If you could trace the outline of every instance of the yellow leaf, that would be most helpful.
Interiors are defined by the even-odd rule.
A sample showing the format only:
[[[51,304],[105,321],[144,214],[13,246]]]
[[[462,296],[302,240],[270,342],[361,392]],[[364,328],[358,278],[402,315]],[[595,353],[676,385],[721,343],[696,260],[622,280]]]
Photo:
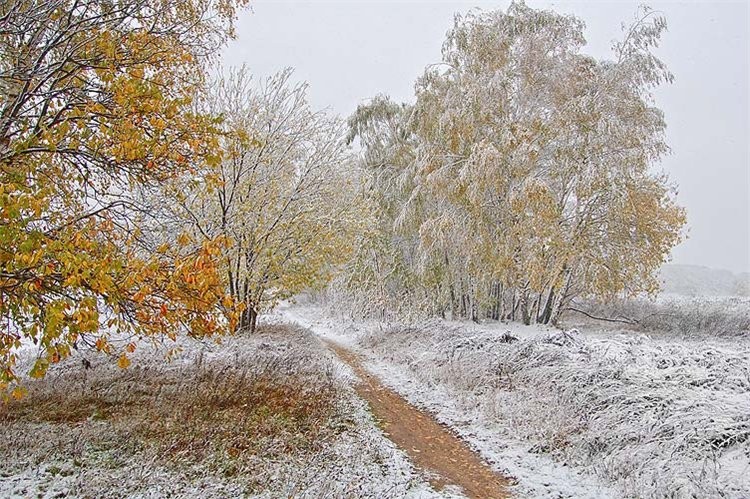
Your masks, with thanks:
[[[190,243],[190,236],[184,233],[183,233],[178,236],[177,241],[179,245],[184,246],[185,246]]]
[[[125,369],[130,366],[131,362],[127,356],[124,353],[119,357],[118,362],[118,367]]]
[[[48,365],[48,361],[44,359],[37,359],[37,360],[29,373],[29,376],[36,379],[39,379],[44,377],[46,373]]]
[[[24,397],[27,393],[27,391],[24,387],[16,386],[13,390],[11,394],[12,396],[15,400],[19,400]]]

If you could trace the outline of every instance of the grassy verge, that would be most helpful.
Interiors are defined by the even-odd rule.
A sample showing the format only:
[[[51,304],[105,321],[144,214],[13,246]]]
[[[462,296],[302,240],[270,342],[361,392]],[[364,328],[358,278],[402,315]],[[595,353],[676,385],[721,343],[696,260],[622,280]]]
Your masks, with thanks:
[[[46,480],[16,480],[18,486],[4,492],[19,495],[48,495],[52,488],[61,495],[100,496],[104,486],[134,492],[156,489],[189,494],[193,487],[221,494],[260,492],[272,486],[275,460],[304,460],[319,453],[351,423],[344,412],[345,396],[333,373],[332,367],[304,331],[286,326],[267,326],[251,338],[230,338],[225,345],[207,348],[189,347],[176,361],[166,364],[158,353],[144,352],[132,367],[124,371],[101,361],[86,371],[75,358],[52,372],[46,380],[28,383],[29,394],[23,399],[0,406],[0,453],[5,457],[0,464],[0,473],[5,481],[22,473],[47,476]],[[94,473],[103,469],[112,473]]]

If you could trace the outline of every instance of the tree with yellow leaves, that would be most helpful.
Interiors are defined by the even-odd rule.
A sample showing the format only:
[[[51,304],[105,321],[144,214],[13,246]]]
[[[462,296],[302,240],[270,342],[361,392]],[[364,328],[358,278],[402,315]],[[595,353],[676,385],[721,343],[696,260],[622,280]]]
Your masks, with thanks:
[[[576,18],[512,3],[507,12],[474,12],[458,17],[443,46],[443,63],[430,66],[416,84],[416,102],[399,124],[397,135],[367,142],[365,135],[373,129],[372,122],[388,123],[375,114],[377,102],[358,110],[351,130],[364,139],[364,162],[371,171],[383,171],[382,162],[370,159],[385,154],[395,181],[378,184],[390,194],[377,194],[376,199],[396,199],[398,213],[391,218],[389,241],[403,254],[413,255],[409,269],[420,277],[416,287],[411,277],[403,285],[420,308],[478,320],[480,316],[552,323],[575,296],[590,295],[607,298],[622,293],[654,292],[657,285],[655,274],[681,236],[685,211],[674,203],[674,191],[666,177],[653,171],[654,164],[669,150],[664,140],[665,123],[661,111],[653,105],[652,88],[673,77],[652,51],[667,23],[654,12],[644,8],[614,49],[615,60],[598,61],[579,52],[584,43],[583,23]],[[409,143],[409,154],[383,144]]]
[[[215,266],[223,241],[168,241],[153,247],[138,226],[150,214],[133,193],[188,174],[195,162],[219,161],[214,151],[217,143],[214,117],[193,112],[192,96],[202,87],[206,64],[232,33],[235,8],[243,0],[126,0],[115,2],[88,0],[8,0],[0,6],[0,311],[0,387],[9,388],[18,381],[15,350],[27,339],[38,345],[38,359],[30,375],[43,376],[49,364],[64,358],[81,342],[91,343],[100,350],[120,357],[120,365],[127,366],[132,343],[121,349],[108,342],[107,330],[138,336],[174,335],[182,330],[197,336],[211,334],[226,326],[219,314],[224,293]]]
[[[310,109],[306,97],[306,84],[291,84],[291,70],[286,70],[256,86],[245,67],[215,81],[202,104],[208,113],[222,117],[221,162],[207,162],[192,181],[175,183],[172,192],[175,207],[166,218],[174,220],[196,240],[209,242],[218,238],[228,242],[222,253],[221,272],[231,298],[243,307],[238,327],[253,332],[259,313],[305,289],[324,284],[338,265],[348,259],[364,218],[361,204],[357,202],[359,181],[344,140],[345,127],[339,120]]]

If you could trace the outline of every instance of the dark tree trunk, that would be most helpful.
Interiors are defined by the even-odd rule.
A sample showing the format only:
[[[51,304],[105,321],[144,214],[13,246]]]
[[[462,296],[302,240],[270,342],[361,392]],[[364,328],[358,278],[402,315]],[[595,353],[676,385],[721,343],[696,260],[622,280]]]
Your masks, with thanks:
[[[257,316],[258,316],[256,308],[252,305],[248,305],[245,309],[241,314],[239,328],[241,331],[248,332],[252,334],[255,332],[257,324]]]
[[[511,309],[508,315],[507,320],[514,321],[516,320],[516,314],[519,304],[518,291],[513,289],[513,293],[511,299]]]
[[[498,320],[500,316],[500,283],[493,283],[491,286],[491,295],[492,303],[490,313],[490,318],[493,320]]]
[[[542,298],[542,293],[539,293],[536,297],[533,304],[532,308],[529,314],[530,321],[532,320],[536,323],[538,323],[538,317],[539,317]]]
[[[546,301],[545,306],[539,318],[539,322],[543,324],[549,324],[552,314],[553,305],[555,297],[554,288],[551,288]]]
[[[474,322],[478,324],[479,323],[478,312],[478,307],[476,294],[474,290],[474,286],[472,286],[471,305],[471,320]]]

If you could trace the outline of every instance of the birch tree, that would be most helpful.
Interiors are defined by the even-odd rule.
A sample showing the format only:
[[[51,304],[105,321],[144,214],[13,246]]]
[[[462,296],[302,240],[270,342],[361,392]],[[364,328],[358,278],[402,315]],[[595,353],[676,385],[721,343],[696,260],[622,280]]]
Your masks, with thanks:
[[[607,298],[619,293],[653,292],[656,288],[655,272],[681,237],[685,211],[674,203],[674,190],[666,176],[655,171],[658,161],[669,151],[664,139],[665,124],[662,113],[654,104],[651,92],[656,85],[673,80],[671,73],[652,52],[667,24],[662,17],[645,8],[625,30],[623,40],[613,45],[614,60],[598,61],[581,53],[584,43],[583,24],[579,19],[514,3],[507,10],[457,16],[443,47],[443,62],[429,67],[416,83],[416,100],[405,127],[411,136],[412,153],[392,156],[408,194],[402,195],[394,225],[417,237],[402,236],[398,244],[414,240],[414,271],[421,276],[422,291],[430,295],[433,309],[477,320],[481,316],[553,323],[575,295],[586,294]],[[366,143],[365,159],[373,146]]]

